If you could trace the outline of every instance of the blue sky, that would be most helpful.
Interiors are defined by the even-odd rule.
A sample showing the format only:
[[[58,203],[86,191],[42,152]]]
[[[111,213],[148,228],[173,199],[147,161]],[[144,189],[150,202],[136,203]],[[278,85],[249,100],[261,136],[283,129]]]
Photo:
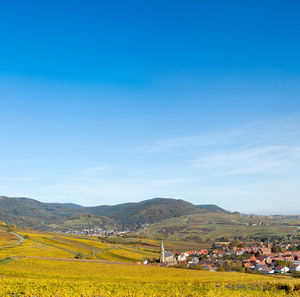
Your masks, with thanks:
[[[214,203],[230,210],[259,213],[300,213],[300,26],[298,1],[152,1],[147,4],[143,1],[15,1],[0,4],[0,170],[0,195],[31,197],[42,201],[57,202],[72,202],[84,205],[113,204],[159,197],[181,198],[199,204]]]

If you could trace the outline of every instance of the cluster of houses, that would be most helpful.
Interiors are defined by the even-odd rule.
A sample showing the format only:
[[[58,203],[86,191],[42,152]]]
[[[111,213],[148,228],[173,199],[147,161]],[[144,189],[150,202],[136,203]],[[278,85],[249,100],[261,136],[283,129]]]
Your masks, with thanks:
[[[278,253],[273,253],[269,247],[263,247],[256,249],[254,249],[248,254],[251,255],[248,259],[243,260],[243,266],[246,268],[255,270],[255,271],[267,274],[279,273],[296,272],[300,272],[300,252],[290,251],[286,251]]]
[[[263,246],[259,247],[232,248],[232,249],[225,248],[210,250],[205,249],[180,252],[175,251],[171,252],[165,250],[162,242],[160,261],[161,265],[167,265],[182,264],[188,266],[194,265],[210,271],[216,271],[225,266],[228,262],[227,258],[232,258],[231,262],[238,263],[246,270],[252,270],[259,273],[270,274],[279,273],[284,274],[290,272],[300,272],[300,251],[291,251],[287,250],[277,253],[272,253],[271,248]]]
[[[84,228],[82,229],[78,229],[61,231],[57,231],[57,233],[71,234],[80,235],[98,236],[99,237],[115,235],[122,236],[125,234],[126,234],[130,231],[129,230],[125,231],[113,230],[105,230],[98,228]]]

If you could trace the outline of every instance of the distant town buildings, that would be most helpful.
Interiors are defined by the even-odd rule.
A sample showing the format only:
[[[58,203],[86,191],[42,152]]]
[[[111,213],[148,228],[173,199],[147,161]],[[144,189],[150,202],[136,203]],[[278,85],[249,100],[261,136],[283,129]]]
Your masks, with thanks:
[[[121,231],[119,230],[109,230],[97,228],[77,228],[79,229],[63,230],[55,231],[58,233],[70,234],[79,235],[100,236],[98,237],[105,236],[109,236],[113,235],[122,236],[130,232],[130,230]]]
[[[240,248],[234,247],[233,248],[225,247],[209,250],[205,249],[179,252],[175,251],[165,251],[164,245],[162,240],[161,244],[160,255],[160,265],[167,266],[177,264],[186,265],[186,267],[193,266],[198,266],[203,269],[211,271],[224,270],[231,269],[234,271],[247,271],[251,270],[258,273],[268,274],[272,274],[276,273],[281,274],[285,274],[291,272],[300,272],[300,251],[291,250],[291,244],[281,245],[282,251],[276,253],[272,252],[270,243],[268,242],[267,246],[263,246],[262,243],[258,246],[248,246]]]

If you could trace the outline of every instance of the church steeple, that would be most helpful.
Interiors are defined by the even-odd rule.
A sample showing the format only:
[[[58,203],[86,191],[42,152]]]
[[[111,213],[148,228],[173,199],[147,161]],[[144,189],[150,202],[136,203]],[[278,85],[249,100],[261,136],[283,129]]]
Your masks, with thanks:
[[[161,241],[160,257],[160,264],[163,265],[165,264],[165,251],[163,243],[163,241]]]

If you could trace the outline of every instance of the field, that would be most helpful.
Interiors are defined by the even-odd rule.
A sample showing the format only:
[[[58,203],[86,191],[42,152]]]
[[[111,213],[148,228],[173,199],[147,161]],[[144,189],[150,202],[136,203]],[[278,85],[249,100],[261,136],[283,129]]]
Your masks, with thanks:
[[[157,256],[157,241],[147,240],[139,241],[134,243],[131,239],[123,239],[122,243],[113,237],[109,242],[102,242],[95,238],[59,235],[48,233],[37,232],[30,230],[17,230],[24,238],[23,242],[10,247],[0,248],[0,296],[135,296],[300,296],[300,281],[286,277],[269,277],[256,275],[222,272],[212,272],[160,267],[156,265],[141,265],[135,263],[149,256]],[[8,235],[2,230],[0,242],[5,241]],[[85,259],[78,259],[74,258],[79,251]]]
[[[291,238],[300,238],[300,219],[281,218],[251,217],[245,215],[216,213],[204,213],[202,214],[195,214],[167,219],[153,224],[142,230],[138,231],[138,234],[150,238],[156,238],[158,234],[164,238],[168,238],[170,240],[188,240],[186,241],[196,240],[199,242],[233,240],[236,235],[242,239],[268,237],[268,238],[281,236],[288,236]]]
[[[10,233],[4,232],[0,233],[0,246],[6,246],[0,249],[0,258],[13,257],[38,257],[61,258],[71,258],[78,257],[86,259],[93,259],[114,261],[121,262],[131,262],[135,263],[145,259],[158,257],[158,252],[159,242],[151,240],[128,242],[124,241],[124,243],[102,242],[95,237],[87,236],[68,236],[51,233],[33,231],[31,230],[19,229],[17,233],[24,237],[22,244],[17,245],[17,240],[14,241],[15,245],[7,245],[9,236],[14,236]]]
[[[234,273],[193,271],[170,268],[165,268],[137,265],[125,265],[94,263],[56,261],[36,259],[22,259],[4,264],[0,266],[2,276],[0,280],[1,296],[81,296],[126,296],[285,296],[289,291],[299,288],[300,282],[287,279],[278,280],[260,276]],[[294,296],[298,296],[298,291],[294,291]]]
[[[15,245],[18,241],[19,239],[13,234],[9,233],[4,230],[2,231],[0,231],[0,247],[3,247]]]
[[[160,241],[151,239],[130,238],[110,237],[99,240],[97,237],[59,234],[47,232],[34,231],[27,229],[18,229],[15,231],[25,239],[21,244],[17,245],[18,239],[15,235],[5,232],[5,228],[0,229],[0,258],[13,257],[40,257],[63,258],[73,258],[79,254],[81,258],[87,259],[104,260],[120,262],[129,262],[134,263],[151,258],[159,258]],[[165,243],[166,248],[182,250],[186,249],[201,248],[207,247],[207,245],[201,245],[196,242],[184,242],[168,240]]]

